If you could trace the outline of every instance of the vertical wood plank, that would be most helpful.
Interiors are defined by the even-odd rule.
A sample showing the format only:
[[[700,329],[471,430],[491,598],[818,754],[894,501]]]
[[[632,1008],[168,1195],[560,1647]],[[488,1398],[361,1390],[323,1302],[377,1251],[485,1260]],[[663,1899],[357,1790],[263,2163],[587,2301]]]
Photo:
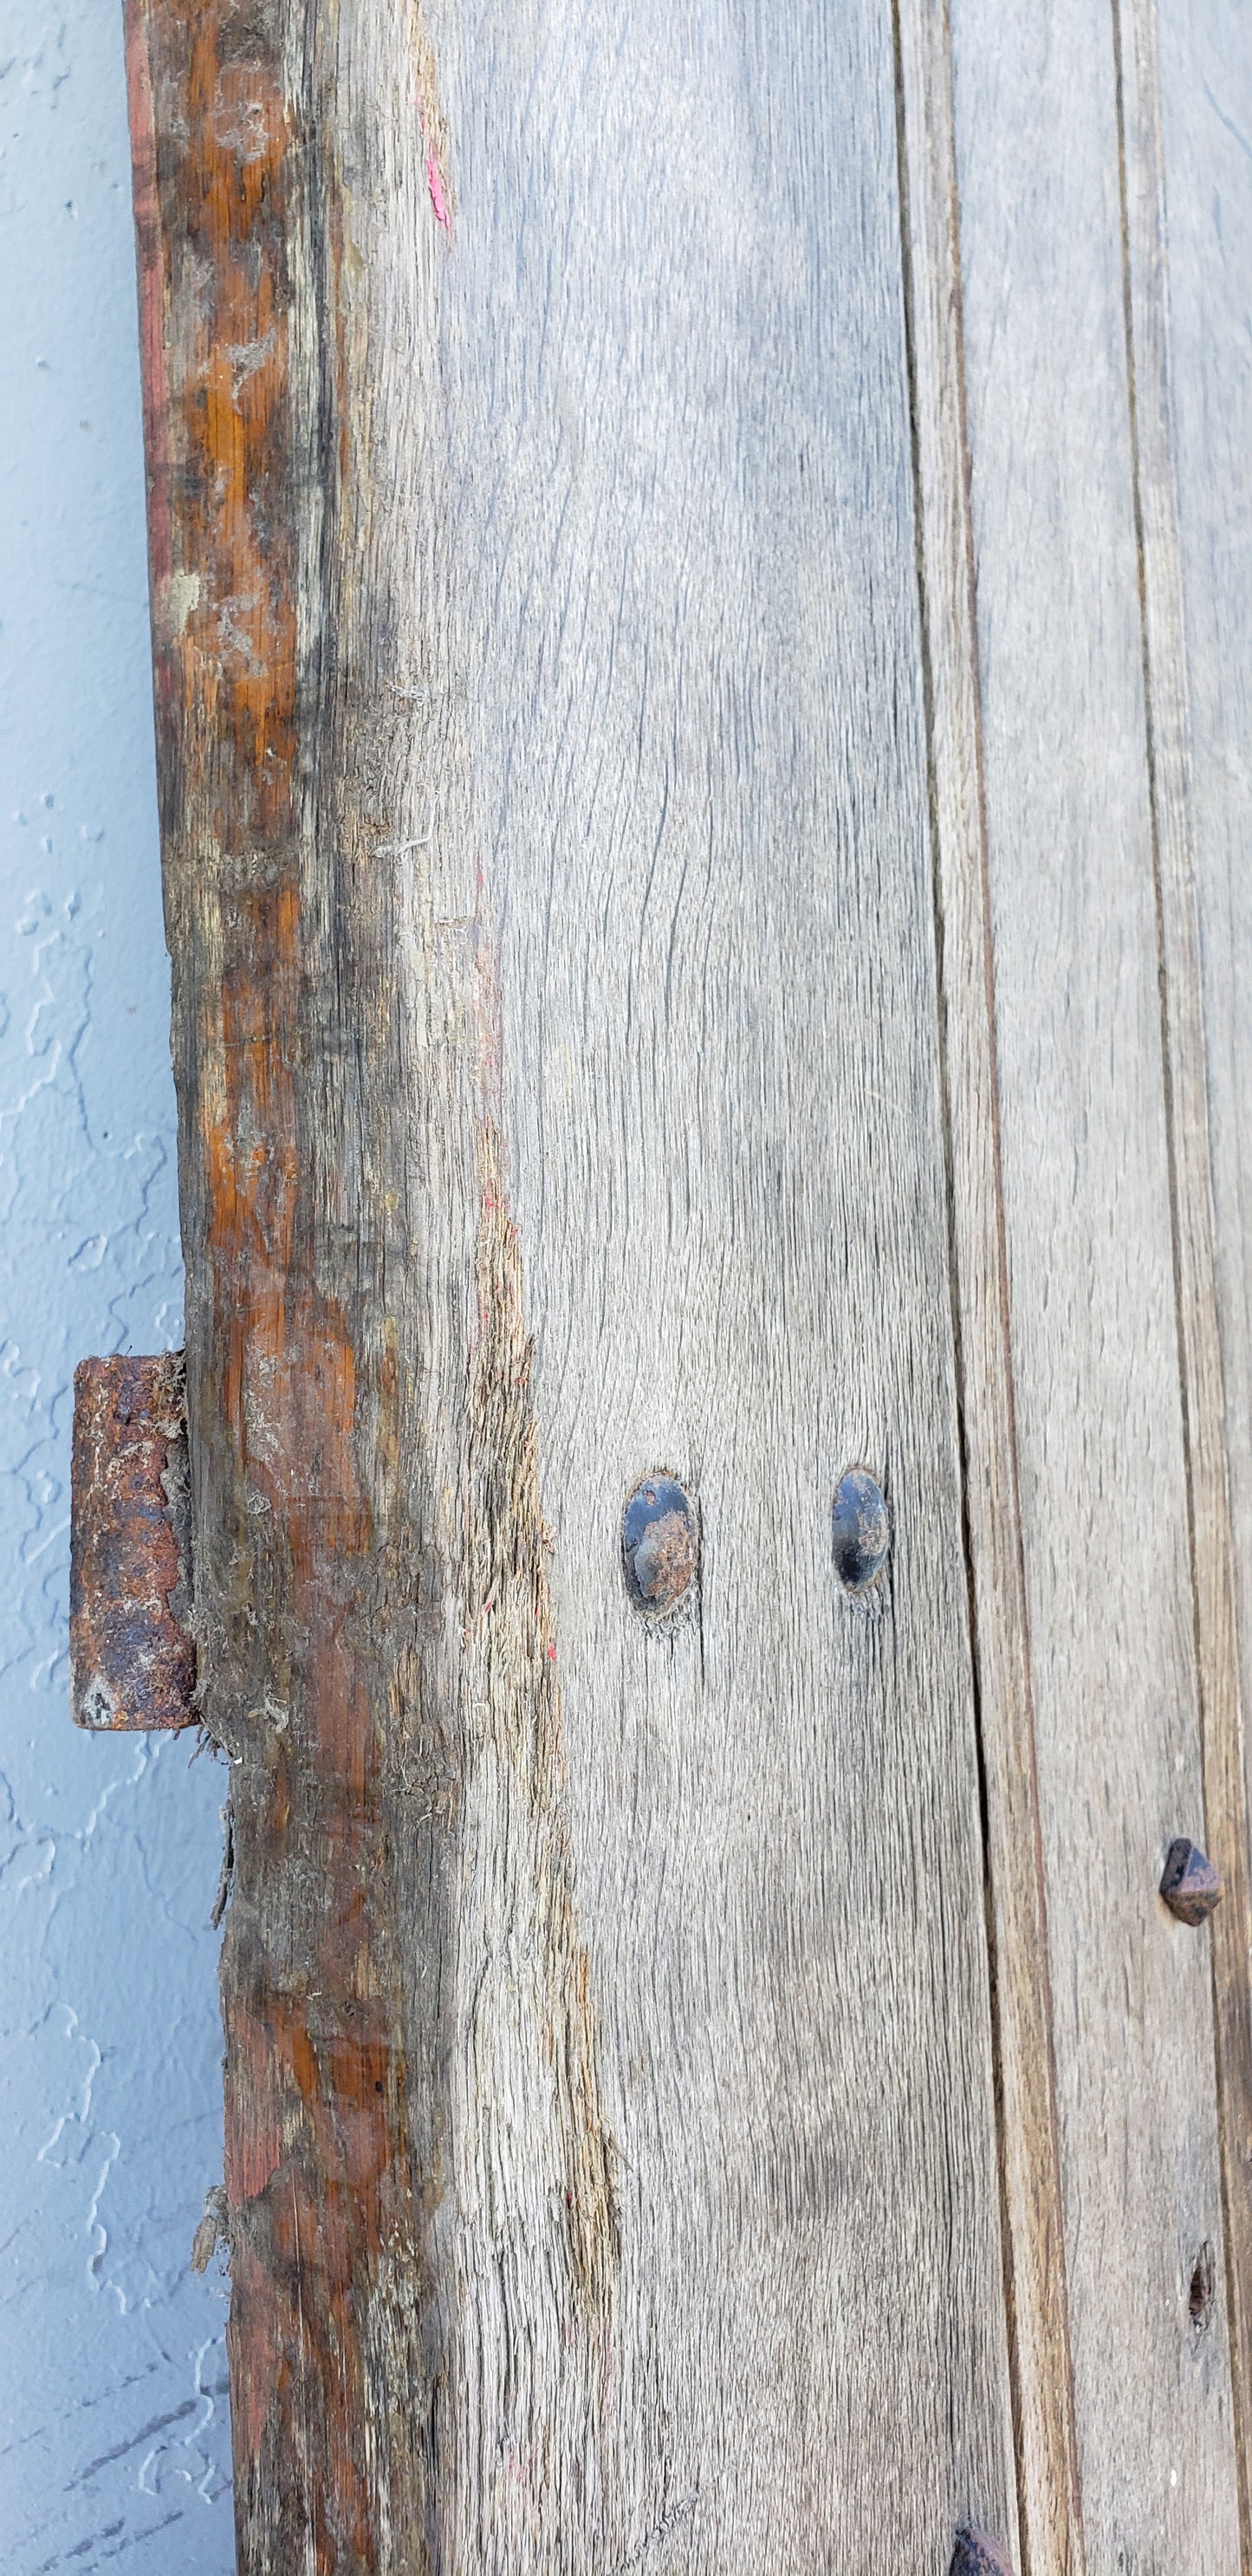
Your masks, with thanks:
[[[1243,1709],[1252,1691],[1252,1282],[1252,1175],[1247,1146],[1252,1046],[1244,997],[1252,931],[1252,775],[1246,750],[1252,727],[1252,652],[1246,603],[1252,592],[1252,359],[1249,354],[1249,278],[1252,274],[1252,80],[1246,10],[1228,0],[1200,0],[1185,9],[1159,2],[1161,171],[1144,175],[1149,192],[1155,179],[1165,267],[1168,416],[1173,438],[1188,724],[1186,740],[1191,852],[1200,931],[1217,1281],[1225,1386],[1223,1425],[1229,1468]]]
[[[960,2518],[1006,2532],[1013,2510],[974,1725],[962,1551],[889,23],[867,3],[839,16],[648,5],[623,34],[604,6],[208,5],[132,0],[130,38],[144,321],[159,736],[186,1237],[197,1637],[205,1722],[232,1758],[237,1871],[223,1957],[238,2541],[244,2573],[649,2568],[947,2567]],[[619,1515],[635,1478],[665,1466],[693,1486],[704,1540],[698,1616],[650,1635],[624,1593]],[[832,1564],[832,1490],[852,1462],[884,1483],[894,1546],[878,1590],[848,1599]]]
[[[391,37],[410,112],[380,133],[381,94],[341,101],[334,26],[292,7],[131,0],[128,34],[140,268],[160,793],[187,1282],[187,1373],[200,1709],[230,1761],[236,1871],[222,1954],[236,2539],[243,2576],[297,2567],[315,2576],[443,2565],[455,2363],[441,2212],[451,2158],[447,2055],[458,1874],[455,1840],[460,1625],[446,1570],[459,1560],[473,1307],[478,1043],[442,958],[423,976],[402,944],[407,885],[399,848],[420,832],[416,745],[402,691],[402,627],[438,573],[438,492],[423,431],[432,342],[433,257],[398,255],[354,302],[339,207],[342,170],[374,163],[383,199],[423,186],[408,20]],[[381,322],[405,351],[403,399],[375,421]],[[433,1016],[445,1037],[436,1059],[421,1050]]]
[[[1016,19],[963,0],[953,12],[955,119],[1009,1310],[1050,1944],[1075,2415],[1088,2567],[1188,2562],[1202,2533],[1206,2564],[1236,2566],[1239,2542],[1227,2327],[1220,2303],[1202,2332],[1189,2315],[1191,2281],[1223,2239],[1207,1949],[1168,1921],[1154,1898],[1166,1843],[1203,1812],[1173,1245],[1122,273],[1115,50],[1109,15],[1079,0]]]
[[[940,960],[940,1000],[949,1141],[955,1325],[987,1828],[1001,2162],[1023,2565],[1030,2576],[1082,2570],[1083,2556],[1066,2289],[1049,1945],[1009,1323],[975,579],[966,429],[959,214],[952,101],[951,32],[946,0],[898,0],[897,31],[911,386]]]
[[[1187,1451],[1190,1554],[1204,1771],[1206,1849],[1224,1877],[1225,1895],[1211,1931],[1233,2391],[1240,2479],[1242,2565],[1252,2566],[1248,2479],[1252,2458],[1248,2343],[1252,2330],[1252,2026],[1249,1817],[1236,1625],[1235,1558],[1228,1465],[1206,1077],[1203,981],[1193,845],[1193,770],[1182,549],[1178,505],[1178,444],[1172,401],[1169,298],[1169,239],[1156,0],[1115,0],[1121,126],[1131,415],[1144,624],[1144,672],[1161,964],[1183,1417]],[[1210,692],[1216,679],[1211,606],[1194,574],[1214,556],[1192,545],[1200,684]],[[1205,356],[1190,336],[1183,398],[1189,420],[1205,390]],[[1188,27],[1184,59],[1175,65],[1184,95],[1195,96],[1197,40]],[[1200,508],[1209,507],[1207,456],[1189,449],[1187,463]],[[1246,599],[1239,619],[1226,612],[1233,655],[1248,665]],[[1201,181],[1193,151],[1176,176],[1184,200]],[[1180,293],[1190,306],[1198,293],[1196,264],[1183,258]],[[1249,1350],[1235,1341],[1228,1362],[1246,1386]]]
[[[618,2168],[620,2260],[597,2511],[614,2501],[616,2563],[782,2571],[816,2563],[947,2568],[958,2518],[1004,2527],[1011,2511],[975,1777],[952,1381],[889,28],[876,14],[645,7],[632,18],[629,80],[602,10],[553,5],[432,20],[455,167],[457,255],[444,300],[477,838],[502,897],[501,1093],[530,1316],[573,1838]],[[532,2530],[533,2492],[518,2480],[550,2355],[535,2347],[516,2391],[508,2279],[494,2287],[486,2218],[502,2148],[486,2138],[471,2279],[483,2420],[502,2429],[464,2484],[466,2556]],[[616,1565],[623,1499],[650,1466],[681,1474],[698,1491],[705,1552],[700,1618],[662,1642],[633,1616]],[[895,1535],[888,1589],[858,1609],[831,1579],[830,1504],[839,1469],[858,1460],[888,1482]],[[515,2067],[520,2000],[505,1979],[505,1928],[483,1913],[474,2042]],[[539,2526],[553,2550],[580,2504],[567,2470]],[[481,1845],[499,1831],[499,1792],[482,1782]]]

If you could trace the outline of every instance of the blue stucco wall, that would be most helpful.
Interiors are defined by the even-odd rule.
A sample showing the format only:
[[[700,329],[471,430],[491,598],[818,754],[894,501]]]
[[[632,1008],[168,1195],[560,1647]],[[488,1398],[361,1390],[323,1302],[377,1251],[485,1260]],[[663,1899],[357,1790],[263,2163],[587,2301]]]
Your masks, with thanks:
[[[192,1739],[85,1740],[69,1723],[66,1663],[69,1445],[73,1364],[81,1354],[177,1344],[181,1296],[168,1035],[169,987],[159,910],[135,297],[120,0],[4,0],[0,10],[0,1235],[0,2564],[6,2576],[86,2575],[120,2562],[127,2576],[228,2576],[233,2566],[224,2349],[225,2279],[191,2274],[188,2253],[207,2187],[221,2177],[220,2053],[213,1904],[226,1774],[208,1752],[191,1764]]]

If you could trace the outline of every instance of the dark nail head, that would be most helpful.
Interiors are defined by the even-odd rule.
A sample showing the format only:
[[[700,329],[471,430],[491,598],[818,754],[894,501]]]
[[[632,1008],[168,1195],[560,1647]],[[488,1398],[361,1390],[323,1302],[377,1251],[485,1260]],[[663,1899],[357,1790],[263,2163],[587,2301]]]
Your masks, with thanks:
[[[852,1467],[843,1474],[835,1491],[833,1510],[833,1541],[836,1570],[846,1590],[854,1594],[865,1592],[882,1572],[890,1547],[890,1524],[885,1496],[874,1478],[862,1467]]]
[[[696,1511],[685,1489],[675,1479],[658,1473],[639,1484],[628,1498],[623,1518],[622,1541],[627,1587],[636,1606],[656,1618],[678,1611],[692,1590],[698,1567],[699,1545]]]
[[[1212,2320],[1216,2287],[1216,2268],[1212,2244],[1206,2240],[1197,2252],[1190,2280],[1188,2296],[1188,2311],[1191,2323],[1198,2332],[1207,2330]]]
[[[1177,1838],[1170,1846],[1159,1891],[1166,1905],[1176,1918],[1190,1926],[1199,1926],[1213,1913],[1225,1892],[1221,1875],[1199,1847],[1186,1838]]]
[[[967,2527],[958,2532],[948,2576],[1011,2576],[1010,2563],[993,2541],[985,2534]]]

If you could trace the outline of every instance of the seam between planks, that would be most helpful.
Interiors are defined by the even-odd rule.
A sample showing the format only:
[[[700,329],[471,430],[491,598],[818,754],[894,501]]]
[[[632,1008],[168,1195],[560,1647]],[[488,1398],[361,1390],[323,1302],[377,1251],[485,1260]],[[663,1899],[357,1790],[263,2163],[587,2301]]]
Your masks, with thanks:
[[[1170,379],[1166,204],[1158,42],[1155,0],[1110,0],[1116,77],[1128,403],[1141,617],[1146,750],[1157,935],[1178,1363],[1185,1458],[1187,1519],[1207,1849],[1225,1877],[1226,1895],[1211,1924],[1211,1956],[1225,2258],[1243,2576],[1252,2571],[1252,2431],[1247,2344],[1252,2322],[1252,2004],[1249,1992],[1249,1833],[1234,1582],[1234,1546],[1225,1445],[1223,1367],[1217,1298],[1201,967],[1192,836],[1190,716]]]
[[[903,259],[932,852],[954,1340],[984,1844],[1005,2286],[1009,2324],[1020,2541],[1024,2576],[1083,2576],[1084,2558],[1065,2268],[1048,1935],[1020,1498],[1002,1180],[994,983],[982,753],[982,721],[964,369],[950,21],[946,0],[893,0]]]

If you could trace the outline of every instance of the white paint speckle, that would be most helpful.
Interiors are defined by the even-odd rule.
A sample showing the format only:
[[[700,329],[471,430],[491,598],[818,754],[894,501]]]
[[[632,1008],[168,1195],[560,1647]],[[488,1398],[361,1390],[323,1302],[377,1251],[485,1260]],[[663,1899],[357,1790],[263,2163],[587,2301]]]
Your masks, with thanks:
[[[182,634],[189,618],[198,607],[201,593],[201,577],[198,571],[179,570],[171,574],[168,586],[168,616],[171,633],[176,637]]]

